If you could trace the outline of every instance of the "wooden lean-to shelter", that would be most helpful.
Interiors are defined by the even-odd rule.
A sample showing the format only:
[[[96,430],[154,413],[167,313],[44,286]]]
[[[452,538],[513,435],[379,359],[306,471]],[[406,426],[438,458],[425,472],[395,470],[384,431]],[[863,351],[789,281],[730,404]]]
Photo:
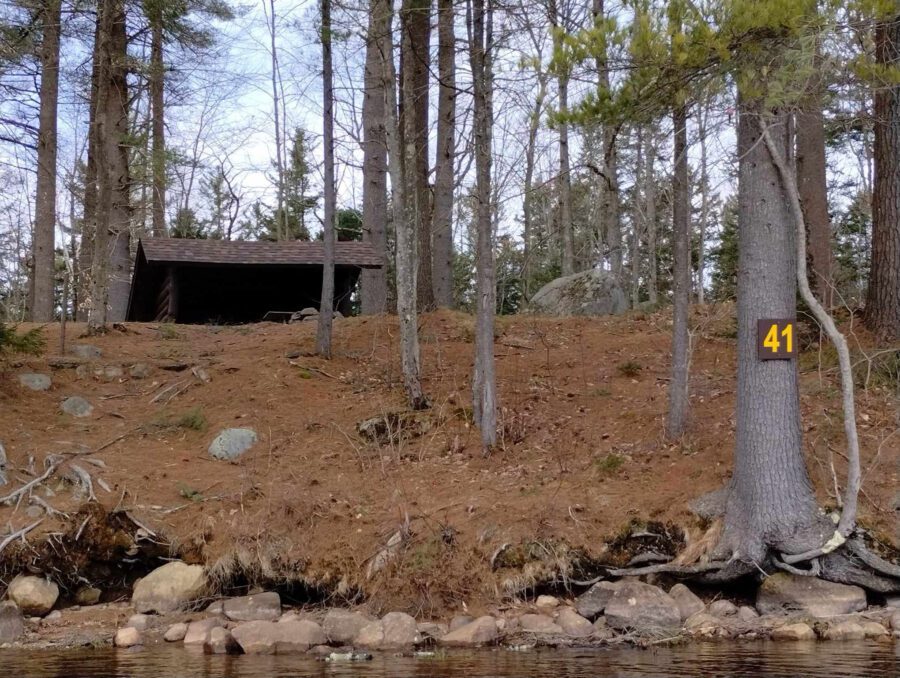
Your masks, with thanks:
[[[321,242],[286,241],[282,242],[204,240],[163,238],[148,238],[138,243],[127,316],[128,321],[171,321],[181,323],[243,323],[256,322],[274,314],[288,314],[310,307],[319,308],[322,286],[323,246]],[[351,312],[351,296],[362,268],[380,268],[384,263],[369,243],[345,241],[336,243],[334,308],[347,315]]]

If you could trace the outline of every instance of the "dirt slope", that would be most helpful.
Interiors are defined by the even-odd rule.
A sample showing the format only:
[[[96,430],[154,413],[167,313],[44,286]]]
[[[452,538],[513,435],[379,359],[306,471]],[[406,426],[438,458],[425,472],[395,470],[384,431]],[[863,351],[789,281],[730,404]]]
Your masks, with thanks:
[[[227,327],[132,325],[95,339],[81,339],[82,326],[68,326],[69,343],[91,343],[103,351],[97,361],[59,360],[57,327],[47,327],[48,355],[14,363],[0,389],[0,437],[10,458],[10,491],[29,480],[29,457],[37,475],[49,453],[67,461],[37,494],[69,517],[53,516],[3,554],[7,576],[17,567],[53,568],[70,589],[87,581],[109,586],[116,560],[148,567],[102,512],[77,512],[85,497],[59,479],[75,463],[90,473],[101,505],[122,511],[155,535],[143,541],[141,553],[170,554],[209,564],[225,584],[240,585],[259,579],[290,583],[296,597],[363,596],[377,604],[437,613],[464,601],[477,608],[553,576],[577,576],[592,560],[617,557],[607,542],[631,525],[651,521],[688,527],[688,537],[699,534],[697,520],[687,509],[689,500],[724,483],[729,478],[734,431],[734,347],[731,307],[695,310],[691,427],[682,444],[666,444],[662,437],[668,375],[669,313],[593,320],[514,317],[499,322],[497,352],[503,443],[490,457],[484,458],[469,423],[473,322],[469,316],[444,311],[421,318],[423,375],[434,408],[408,426],[407,438],[377,444],[358,435],[356,425],[364,419],[403,411],[395,318],[347,318],[335,324],[335,359],[327,363],[312,356],[315,324]],[[897,402],[888,385],[860,394],[859,406],[865,482],[860,519],[886,539],[897,539],[896,496],[900,466],[900,437],[884,438],[898,427]],[[843,442],[836,375],[826,359],[820,372],[815,349],[801,360],[805,440],[809,468],[823,504],[833,505],[832,461],[841,477]],[[218,430],[228,427],[253,427],[261,440],[236,465],[210,459],[206,449]],[[0,519],[12,530],[33,522],[40,512],[26,501],[0,509]],[[61,414],[59,402],[68,395],[84,395],[96,408],[88,419]],[[50,392],[26,392],[14,377],[29,370],[53,374]],[[137,362],[152,365],[147,378],[130,378],[128,369]],[[107,365],[124,368],[124,376],[93,374]],[[92,555],[72,556],[82,542]],[[393,550],[380,552],[399,530]]]

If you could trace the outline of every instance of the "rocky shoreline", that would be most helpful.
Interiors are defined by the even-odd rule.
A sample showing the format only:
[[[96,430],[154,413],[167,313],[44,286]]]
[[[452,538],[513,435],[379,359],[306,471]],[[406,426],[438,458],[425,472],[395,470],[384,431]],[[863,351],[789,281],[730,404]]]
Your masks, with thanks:
[[[885,598],[884,605],[868,606],[865,592],[860,588],[781,573],[766,578],[757,591],[754,605],[742,605],[724,598],[704,600],[682,582],[666,590],[634,578],[598,582],[579,596],[570,598],[542,595],[531,601],[515,601],[479,615],[460,614],[444,620],[420,620],[398,610],[376,617],[364,608],[285,608],[278,592],[264,591],[208,602],[209,585],[202,567],[172,561],[137,582],[130,601],[99,603],[96,596],[83,593],[78,598],[83,604],[56,609],[60,592],[53,582],[34,576],[19,576],[11,583],[0,609],[0,647],[57,648],[113,646],[131,651],[167,642],[211,654],[276,654],[304,652],[332,660],[365,659],[373,652],[432,652],[436,649],[500,646],[516,651],[540,647],[588,647],[627,643],[641,646],[702,640],[848,641],[865,639],[894,643],[900,636],[900,598]]]

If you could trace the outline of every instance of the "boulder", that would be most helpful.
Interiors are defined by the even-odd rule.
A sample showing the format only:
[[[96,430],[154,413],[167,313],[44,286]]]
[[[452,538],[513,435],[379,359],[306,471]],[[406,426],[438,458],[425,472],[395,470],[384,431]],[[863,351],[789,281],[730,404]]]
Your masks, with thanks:
[[[49,390],[52,384],[51,377],[47,375],[34,373],[27,373],[25,374],[20,374],[18,378],[20,385],[30,390],[40,392]]]
[[[235,654],[241,651],[240,647],[228,630],[222,627],[214,627],[209,633],[207,640],[203,645],[204,654]]]
[[[76,592],[75,601],[78,605],[86,606],[90,606],[98,604],[102,595],[102,591],[98,588],[92,587],[82,587]]]
[[[323,622],[323,629],[329,641],[338,644],[352,644],[363,627],[370,623],[370,619],[360,613],[342,609],[331,609],[325,615]]]
[[[277,620],[281,615],[281,603],[279,594],[275,592],[265,592],[257,594],[225,600],[223,606],[224,615],[230,620],[234,621]]]
[[[166,642],[176,642],[184,640],[188,629],[188,624],[180,621],[179,623],[173,624],[167,629],[163,637]]]
[[[4,601],[0,603],[0,644],[14,642],[24,635],[25,629],[23,616],[21,611],[12,601]]]
[[[613,275],[608,272],[597,270],[589,270],[558,278],[545,285],[534,294],[530,302],[530,307],[534,312],[554,316],[599,316],[620,314],[629,309],[624,293]]]
[[[738,619],[743,622],[752,622],[759,618],[759,614],[751,607],[746,605],[739,607],[737,615]]]
[[[595,584],[587,591],[576,598],[576,609],[579,614],[587,619],[592,620],[603,613],[606,605],[612,597],[619,584],[606,581],[602,581]]]
[[[188,565],[180,561],[173,561],[153,571],[135,584],[132,601],[136,610],[145,613],[151,612],[164,613],[172,612],[186,607],[207,593],[207,578],[202,565]]]
[[[129,368],[129,377],[136,379],[144,379],[150,376],[151,372],[151,368],[149,364],[145,363],[136,363]]]
[[[418,622],[417,627],[420,635],[423,641],[430,640],[436,641],[449,633],[449,629],[446,624],[435,622]]]
[[[574,638],[581,638],[589,636],[593,634],[594,628],[590,621],[580,615],[573,609],[569,607],[563,607],[559,612],[556,618],[555,622],[563,631],[567,635]]]
[[[257,442],[258,438],[255,430],[244,428],[229,428],[221,431],[209,446],[208,451],[213,458],[226,461],[235,462]]]
[[[669,591],[669,596],[675,601],[682,619],[684,621],[705,609],[704,602],[686,586],[681,583],[676,583]]]
[[[884,625],[873,621],[861,621],[860,624],[866,638],[882,638],[890,635]]]
[[[451,620],[449,624],[449,631],[452,632],[469,624],[475,620],[475,618],[469,615],[455,615]]]
[[[223,623],[221,619],[217,618],[206,618],[208,619],[190,622],[186,627],[183,639],[185,645],[204,645],[208,639],[213,628],[222,627]],[[176,635],[175,631],[172,636]],[[168,630],[172,631],[172,627]]]
[[[117,630],[114,639],[114,646],[120,648],[127,648],[143,644],[142,643],[141,633],[138,629],[131,627],[124,627]]]
[[[318,624],[309,620],[301,620],[281,623],[266,621],[252,621],[240,624],[232,630],[232,635],[245,654],[265,654],[305,652],[314,646],[325,644],[327,640],[324,632]]]
[[[383,637],[381,649],[401,649],[413,646],[421,641],[416,620],[411,616],[402,612],[391,612],[382,617]]]
[[[899,610],[892,613],[890,617],[890,625],[892,630],[896,631],[900,631],[900,610]]]
[[[696,632],[701,632],[713,630],[719,627],[721,621],[707,612],[701,611],[693,615],[685,621],[684,628],[689,631]]]
[[[53,610],[42,619],[41,622],[44,625],[54,625],[62,621],[62,612],[58,610]]]
[[[804,623],[795,623],[775,628],[770,635],[773,640],[791,641],[809,641],[817,639],[815,633],[809,625]]]
[[[144,631],[148,628],[150,619],[146,614],[134,614],[127,620],[126,626],[137,629],[139,631]]]
[[[495,643],[499,635],[496,620],[490,616],[483,616],[451,631],[439,639],[439,645],[450,647],[472,647],[488,645]]]
[[[93,412],[93,406],[84,398],[80,396],[71,396],[62,401],[61,408],[63,412],[77,418],[82,418],[89,417]]]
[[[563,635],[564,632],[562,627],[554,622],[550,617],[540,614],[526,614],[519,617],[519,624],[521,631],[528,633],[539,634]]]
[[[709,605],[708,610],[711,615],[721,618],[734,616],[738,614],[738,608],[735,604],[727,600],[721,599],[715,601]]]
[[[634,580],[621,581],[604,609],[607,621],[612,628],[620,630],[629,629],[642,633],[667,632],[681,627],[681,616],[678,606],[672,598],[657,587]]]
[[[822,634],[823,639],[830,640],[863,640],[866,636],[865,631],[861,624],[852,620],[844,620],[828,626]]]
[[[559,601],[556,597],[548,595],[538,595],[535,605],[539,608],[555,608],[559,605]]]
[[[59,596],[59,589],[56,584],[44,578],[33,576],[18,576],[9,584],[7,595],[11,601],[15,603],[24,615],[42,617],[51,611],[56,603]]]
[[[378,649],[382,645],[384,638],[384,630],[381,620],[377,620],[369,623],[362,628],[357,635],[354,644],[359,646]]]
[[[757,593],[756,608],[762,614],[801,613],[816,617],[829,617],[861,611],[866,609],[867,604],[864,590],[860,587],[829,582],[814,577],[800,576],[780,572],[768,577],[759,588]]]
[[[615,634],[609,626],[605,618],[601,616],[593,622],[593,638],[600,640],[610,640],[614,638]]]
[[[88,344],[74,344],[69,347],[70,353],[79,358],[85,360],[94,360],[98,359],[102,356],[102,352],[98,347]]]

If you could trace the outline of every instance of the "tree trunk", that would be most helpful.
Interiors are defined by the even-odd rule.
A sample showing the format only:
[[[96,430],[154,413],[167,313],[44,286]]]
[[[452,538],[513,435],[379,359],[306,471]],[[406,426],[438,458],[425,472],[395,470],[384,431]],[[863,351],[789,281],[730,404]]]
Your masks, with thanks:
[[[386,123],[386,133],[392,193],[393,220],[395,228],[397,311],[400,323],[401,365],[408,402],[412,409],[423,409],[429,406],[422,388],[420,374],[420,356],[418,336],[416,287],[417,269],[417,251],[415,205],[407,196],[407,167],[415,164],[415,145],[413,136],[405,137],[410,143],[401,143],[401,127],[396,94],[397,80],[391,42],[386,40],[386,51],[383,63],[383,88],[385,95]],[[387,0],[378,0],[379,13],[383,13],[386,18],[386,34],[390,34],[392,21],[391,6]]]
[[[706,139],[709,111],[708,103],[704,101],[698,109],[698,135],[700,147],[700,184],[701,200],[697,249],[697,303],[703,305],[705,301],[704,281],[705,277],[705,241],[707,225],[709,214],[709,188],[707,143]]]
[[[639,305],[640,278],[640,247],[642,234],[646,232],[646,204],[642,199],[647,187],[648,175],[644,166],[644,129],[643,125],[638,125],[636,144],[635,181],[633,191],[633,199],[635,207],[633,220],[630,257],[631,279],[630,283],[631,293],[631,304],[634,309]]]
[[[740,561],[760,563],[771,548],[783,553],[799,553],[820,546],[833,533],[833,525],[820,515],[805,466],[800,420],[798,370],[794,360],[758,360],[757,355],[757,320],[765,318],[794,318],[796,314],[796,254],[794,220],[772,156],[760,138],[761,104],[742,100],[738,126],[739,188],[738,363],[735,460],[720,549]],[[791,142],[787,114],[778,111],[770,126],[775,146],[787,157]]]
[[[875,138],[874,147],[875,173],[873,201],[873,228],[870,275],[865,314],[867,324],[883,342],[900,339],[900,85],[884,83],[875,90]],[[879,64],[894,68],[900,65],[900,15],[890,22],[879,24],[876,30],[876,59]]]
[[[559,140],[559,172],[557,185],[559,196],[559,217],[561,236],[561,272],[563,276],[572,275],[575,271],[574,240],[572,217],[571,182],[569,144],[569,128],[567,122],[562,122],[558,124]],[[558,66],[557,81],[560,113],[568,113],[568,96],[569,74],[566,66]],[[550,23],[553,30],[554,48],[558,50],[561,46],[558,31],[562,23],[556,0],[549,0],[548,6]]]
[[[330,0],[321,0],[321,33],[323,68],[323,153],[324,157],[323,278],[317,329],[317,353],[326,358],[331,359],[332,328],[334,305],[335,230],[336,197],[335,192],[334,141],[334,111],[331,18],[331,7]]]
[[[674,161],[673,184],[673,246],[674,252],[673,299],[672,377],[670,383],[666,435],[671,440],[680,439],[685,429],[689,406],[689,374],[690,356],[689,309],[691,289],[690,205],[687,133],[687,106],[679,103],[673,112],[674,141],[673,145]]]
[[[98,188],[97,166],[98,146],[97,123],[97,110],[99,79],[101,70],[100,53],[102,11],[98,8],[95,24],[94,44],[92,51],[92,67],[89,97],[89,118],[85,175],[82,225],[78,258],[78,294],[79,304],[76,319],[83,322],[88,321],[92,306],[93,277],[92,272],[94,264],[95,236],[97,228]]]
[[[438,306],[453,307],[453,248],[452,225],[454,186],[456,92],[455,59],[454,12],[452,0],[438,0],[438,65],[439,89],[437,139],[437,151],[435,169],[433,222],[433,272],[434,301]]]
[[[531,285],[533,264],[531,260],[533,255],[532,246],[532,239],[534,230],[533,217],[533,184],[537,138],[546,92],[547,78],[539,73],[538,78],[538,90],[533,109],[530,116],[528,138],[526,148],[523,205],[523,269],[522,274],[523,296],[526,301],[530,300],[532,290]]]
[[[280,100],[279,91],[279,68],[276,41],[276,13],[274,0],[269,0],[270,29],[271,75],[276,151],[277,191],[276,199],[277,203],[275,219],[276,240],[285,240],[290,238],[284,201],[285,191],[285,160],[284,147],[285,143],[282,137]]]
[[[115,17],[111,24],[110,50],[109,91],[106,101],[108,109],[107,126],[108,136],[104,150],[108,155],[108,164],[111,198],[108,225],[111,239],[108,299],[108,320],[121,323],[126,317],[131,279],[130,233],[131,221],[130,193],[131,189],[128,152],[129,120],[129,100],[127,88],[127,74],[128,70],[126,17],[124,0],[115,0]]]
[[[407,196],[413,203],[418,254],[417,267],[417,305],[423,310],[429,310],[435,305],[432,275],[431,193],[428,181],[429,114],[430,32],[431,0],[404,0],[401,12],[402,33],[401,48],[401,62],[402,128],[404,146],[410,160],[405,168],[407,180]]]
[[[363,240],[372,244],[384,264],[378,269],[363,269],[361,276],[361,312],[366,315],[387,312],[387,263],[386,227],[388,214],[387,191],[387,150],[385,132],[384,58],[390,51],[390,9],[379,0],[371,0],[366,48],[366,58],[362,120],[364,136],[363,149]]]
[[[475,422],[480,430],[484,451],[488,452],[496,444],[497,428],[497,403],[494,350],[494,332],[496,293],[491,209],[492,95],[492,0],[475,0],[470,0],[469,19],[471,27],[470,60],[473,79],[474,109],[473,131],[476,168],[476,212],[477,234],[476,257],[476,316],[475,361],[473,380],[473,410]]]
[[[164,237],[166,233],[166,164],[164,96],[165,68],[163,52],[163,6],[161,0],[151,0],[148,14],[151,28],[151,53],[149,79],[152,137],[151,163],[152,167],[152,232],[154,237]]]
[[[652,130],[650,132],[645,153],[645,161],[646,165],[645,178],[644,214],[647,249],[648,283],[647,281],[648,300],[651,305],[656,305],[658,301],[658,244],[657,203],[658,193],[655,172],[655,162],[658,154],[656,137]]]
[[[813,289],[826,308],[833,307],[833,270],[832,235],[827,196],[825,134],[821,91],[814,82],[813,91],[804,101],[796,116],[796,172],[799,193],[808,235],[809,255],[812,272]]]
[[[31,309],[32,320],[36,322],[49,322],[54,318],[55,296],[55,243],[56,207],[57,119],[61,18],[61,0],[45,0],[41,11],[42,39],[40,50],[41,68],[39,124],[37,151],[37,178],[35,208],[35,221],[33,241],[34,263],[33,275],[34,287]]]

